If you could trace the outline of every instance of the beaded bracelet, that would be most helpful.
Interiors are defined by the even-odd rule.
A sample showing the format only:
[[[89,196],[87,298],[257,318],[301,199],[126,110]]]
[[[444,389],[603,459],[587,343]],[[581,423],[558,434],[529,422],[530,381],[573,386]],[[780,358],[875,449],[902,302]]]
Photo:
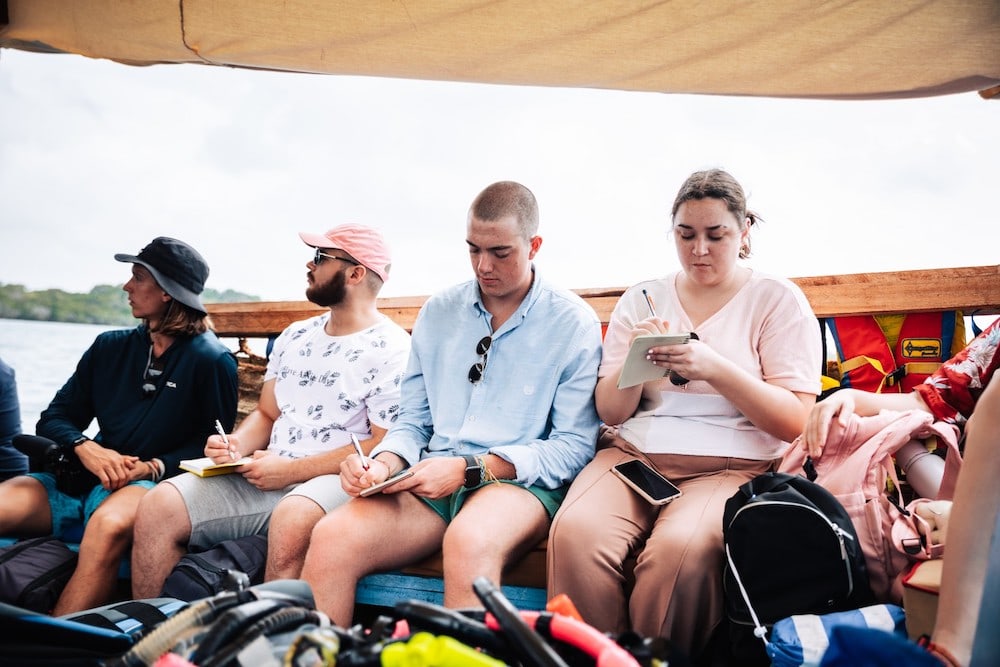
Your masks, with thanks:
[[[482,472],[482,478],[484,482],[500,483],[500,481],[487,466],[485,460],[485,456],[477,456],[476,458],[480,465]]]

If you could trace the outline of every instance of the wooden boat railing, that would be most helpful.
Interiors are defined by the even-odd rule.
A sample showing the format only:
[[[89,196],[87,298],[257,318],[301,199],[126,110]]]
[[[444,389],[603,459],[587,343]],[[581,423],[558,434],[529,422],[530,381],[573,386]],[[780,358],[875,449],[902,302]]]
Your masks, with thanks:
[[[1000,315],[1000,266],[984,266],[818,276],[792,279],[801,287],[818,317],[945,310],[960,310],[966,315]],[[324,310],[306,301],[283,301],[216,304],[206,305],[219,336],[239,338],[243,347],[247,338],[266,338],[276,335],[292,322],[320,313]],[[361,581],[357,593],[357,602],[390,607],[399,599],[415,599],[441,604],[443,596],[442,566],[439,554],[414,566],[395,572],[370,575]],[[545,545],[544,541],[504,575],[501,588],[513,604],[526,609],[543,609],[545,604]],[[425,296],[379,298],[379,309],[410,331]],[[576,290],[594,309],[606,325],[624,288]],[[241,410],[252,409],[263,372],[262,359],[254,364],[241,364]]]

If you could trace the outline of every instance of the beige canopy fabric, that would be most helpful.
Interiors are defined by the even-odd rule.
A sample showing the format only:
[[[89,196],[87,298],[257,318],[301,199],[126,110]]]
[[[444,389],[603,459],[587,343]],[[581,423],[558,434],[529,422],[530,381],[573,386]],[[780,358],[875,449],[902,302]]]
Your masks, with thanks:
[[[0,0],[0,47],[36,51],[73,53],[131,64],[190,63],[292,71],[459,81],[687,93],[845,99],[918,97],[980,90],[985,98],[1000,91],[1000,2],[993,0],[597,0],[592,2],[561,0]]]

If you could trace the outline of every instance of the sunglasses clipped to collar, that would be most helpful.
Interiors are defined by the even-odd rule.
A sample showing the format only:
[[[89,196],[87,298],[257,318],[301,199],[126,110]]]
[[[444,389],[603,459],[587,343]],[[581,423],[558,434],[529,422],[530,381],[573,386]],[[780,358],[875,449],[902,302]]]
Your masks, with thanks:
[[[473,384],[478,384],[484,376],[487,360],[487,353],[491,347],[492,341],[491,336],[485,336],[476,344],[476,354],[481,357],[480,361],[473,364],[469,370],[468,375],[469,381]]]
[[[346,257],[342,257],[325,253],[320,248],[316,248],[313,260],[313,264],[317,266],[323,263],[324,259],[333,259],[343,261],[356,266],[360,263]]]
[[[152,396],[158,390],[157,381],[164,371],[164,366],[162,360],[153,358],[153,347],[151,343],[142,379],[141,390],[144,397]]]

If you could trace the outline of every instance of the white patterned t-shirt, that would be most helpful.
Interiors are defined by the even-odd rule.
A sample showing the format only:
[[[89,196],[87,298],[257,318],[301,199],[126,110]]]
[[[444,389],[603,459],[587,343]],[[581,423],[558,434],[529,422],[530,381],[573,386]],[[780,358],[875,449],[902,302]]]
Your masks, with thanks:
[[[268,450],[287,456],[300,457],[324,452],[349,444],[352,431],[360,440],[371,436],[371,423],[387,430],[398,417],[400,388],[410,349],[410,335],[385,315],[376,325],[359,332],[344,336],[329,336],[324,328],[331,314],[325,314],[291,324],[276,338],[267,366],[264,381],[274,379],[275,396],[280,413],[272,428]]]

